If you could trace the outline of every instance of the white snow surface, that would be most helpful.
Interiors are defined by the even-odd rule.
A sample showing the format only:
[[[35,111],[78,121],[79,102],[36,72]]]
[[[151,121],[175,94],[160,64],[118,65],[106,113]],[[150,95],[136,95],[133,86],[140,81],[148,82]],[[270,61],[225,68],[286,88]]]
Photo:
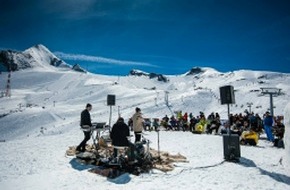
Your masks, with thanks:
[[[212,112],[219,112],[222,118],[226,118],[227,108],[219,102],[219,87],[228,84],[233,85],[236,90],[236,105],[231,106],[231,112],[236,113],[242,112],[247,108],[246,103],[251,101],[254,105],[251,110],[262,115],[269,106],[269,97],[260,95],[258,91],[261,87],[275,87],[282,88],[285,94],[274,98],[276,116],[287,113],[287,131],[289,127],[289,107],[287,112],[285,106],[289,102],[290,88],[290,74],[255,71],[238,71],[227,73],[222,73],[212,70],[193,76],[167,76],[170,82],[166,83],[144,77],[130,76],[119,77],[80,73],[55,69],[33,68],[12,73],[11,85],[12,89],[12,96],[0,98],[0,188],[4,190],[35,189],[133,189],[204,189],[290,189],[290,179],[289,166],[285,161],[289,155],[289,135],[285,150],[275,148],[264,140],[260,140],[257,147],[241,146],[241,156],[240,163],[224,162],[222,137],[217,135],[197,135],[187,132],[160,131],[161,150],[182,154],[187,157],[189,163],[175,163],[176,167],[172,172],[164,173],[154,169],[151,173],[139,176],[129,175],[124,175],[113,181],[87,171],[94,166],[78,166],[72,158],[65,157],[65,152],[69,146],[76,145],[83,139],[83,135],[79,128],[80,113],[88,102],[94,106],[91,115],[94,122],[108,122],[109,116],[109,108],[106,104],[107,94],[116,94],[116,104],[113,108],[113,122],[118,118],[118,106],[121,114],[126,120],[133,115],[136,106],[141,107],[144,117],[155,118],[161,118],[166,114],[170,115],[175,111],[192,112],[195,116],[202,110],[206,115]],[[147,136],[152,142],[151,146],[157,149],[157,132],[148,132]],[[0,90],[4,92],[8,73],[1,73],[0,78]],[[165,103],[165,91],[169,92],[169,109]]]

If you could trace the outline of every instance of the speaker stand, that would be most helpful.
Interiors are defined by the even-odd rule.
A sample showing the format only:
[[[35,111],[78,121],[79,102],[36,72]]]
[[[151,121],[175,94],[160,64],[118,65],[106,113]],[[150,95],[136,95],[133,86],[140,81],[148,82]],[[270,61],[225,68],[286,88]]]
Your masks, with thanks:
[[[231,134],[231,129],[230,131],[231,125],[230,118],[231,120],[230,113],[230,104],[228,103],[227,105],[228,117],[229,133],[230,136]]]
[[[160,140],[159,131],[161,130],[157,129],[157,136],[158,144],[157,142],[158,146],[158,160],[160,164],[161,162],[160,149]]]
[[[231,132],[231,123],[230,118],[231,120],[230,113],[230,105],[228,102],[227,106],[228,110],[228,122],[229,128],[228,132],[229,134],[228,145],[232,146],[231,145],[232,143],[231,140],[232,142],[231,135],[232,135]],[[239,158],[234,157],[237,155],[233,155],[231,154],[235,151],[231,146],[229,149],[230,153],[228,154],[230,154],[229,158],[226,159],[226,161],[233,162],[239,162]],[[239,144],[238,146],[240,146]],[[239,150],[240,152],[240,149]]]
[[[112,112],[112,105],[110,105],[110,109],[109,122],[109,131],[111,131],[111,126]]]
[[[228,113],[228,118],[230,123],[230,104],[228,102],[227,106],[228,110],[227,109]]]

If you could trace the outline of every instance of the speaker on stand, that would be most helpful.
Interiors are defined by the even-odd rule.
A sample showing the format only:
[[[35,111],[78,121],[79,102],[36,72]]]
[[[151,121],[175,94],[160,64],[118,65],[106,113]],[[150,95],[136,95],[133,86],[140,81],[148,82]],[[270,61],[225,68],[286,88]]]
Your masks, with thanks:
[[[111,131],[111,126],[112,112],[112,106],[115,106],[116,100],[116,96],[111,94],[110,94],[108,95],[107,96],[107,106],[110,106],[110,110],[109,123],[109,131]]]
[[[235,104],[234,88],[234,87],[229,85],[227,86],[220,87],[220,95],[221,103],[222,105],[227,104]]]
[[[115,95],[113,95],[109,94],[108,96],[107,94],[107,106],[115,106],[115,101],[116,103],[115,97],[116,99]]]
[[[228,118],[229,134],[223,135],[224,158],[227,161],[239,161],[240,155],[240,149],[239,136],[235,134],[231,134],[230,125],[230,104],[235,104],[235,98],[234,91],[234,87],[230,85],[228,85],[226,86],[220,87],[220,97],[221,103],[222,105],[227,104],[228,112]]]

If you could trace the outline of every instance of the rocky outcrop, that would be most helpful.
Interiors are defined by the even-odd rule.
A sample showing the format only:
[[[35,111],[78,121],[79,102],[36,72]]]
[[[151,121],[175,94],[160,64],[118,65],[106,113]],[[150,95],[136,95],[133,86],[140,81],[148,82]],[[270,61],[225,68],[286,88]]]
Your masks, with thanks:
[[[169,80],[164,75],[160,74],[152,73],[148,73],[138,70],[131,70],[129,74],[129,75],[134,76],[140,76],[138,77],[143,76],[148,77],[150,79],[156,79],[161,82],[168,82]]]
[[[199,67],[193,67],[191,70],[186,73],[186,76],[193,75],[197,75],[205,72],[204,71],[204,70]]]

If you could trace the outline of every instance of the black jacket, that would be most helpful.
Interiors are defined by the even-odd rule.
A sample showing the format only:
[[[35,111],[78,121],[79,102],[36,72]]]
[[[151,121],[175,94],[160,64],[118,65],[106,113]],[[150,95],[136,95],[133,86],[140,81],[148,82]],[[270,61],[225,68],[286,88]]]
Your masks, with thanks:
[[[129,144],[127,137],[130,135],[129,127],[123,122],[117,122],[115,125],[114,123],[110,136],[112,140],[112,144],[116,146],[128,146]]]
[[[88,110],[86,109],[81,112],[81,118],[80,125],[82,128],[83,125],[87,125],[92,126],[90,114]]]

